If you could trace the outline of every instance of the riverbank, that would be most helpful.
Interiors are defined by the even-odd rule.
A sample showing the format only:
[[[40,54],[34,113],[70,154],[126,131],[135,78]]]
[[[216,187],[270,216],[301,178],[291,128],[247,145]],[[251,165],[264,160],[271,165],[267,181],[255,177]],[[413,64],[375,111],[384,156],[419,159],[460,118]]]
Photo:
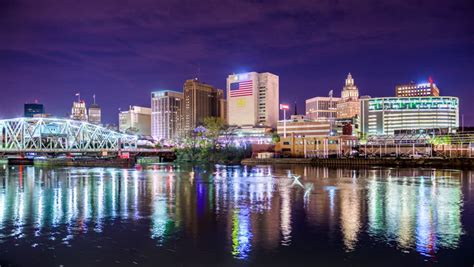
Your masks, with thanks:
[[[461,168],[474,169],[474,158],[453,158],[449,159],[435,158],[424,158],[420,159],[398,158],[346,158],[342,159],[334,158],[325,159],[321,158],[270,158],[266,159],[249,158],[242,160],[241,164],[246,165],[266,165],[289,164],[307,164],[317,166],[374,166],[397,167],[425,167],[448,168]]]
[[[108,167],[129,168],[133,167],[136,163],[134,159],[105,158],[48,158],[44,159],[40,158],[36,158],[33,162],[34,166],[49,167]]]

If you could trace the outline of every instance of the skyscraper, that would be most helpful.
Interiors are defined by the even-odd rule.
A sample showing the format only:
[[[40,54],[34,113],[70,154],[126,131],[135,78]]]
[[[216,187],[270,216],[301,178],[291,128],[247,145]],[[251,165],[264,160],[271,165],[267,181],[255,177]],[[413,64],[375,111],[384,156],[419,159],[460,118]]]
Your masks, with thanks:
[[[92,105],[89,108],[88,112],[89,118],[89,122],[93,124],[100,125],[101,123],[101,109],[99,105],[95,103],[97,102],[95,100],[95,94],[93,97],[94,101]]]
[[[89,122],[93,124],[100,125],[101,123],[101,109],[99,105],[94,103],[89,107],[88,114],[89,118]]]
[[[230,125],[243,126],[268,126],[276,129],[279,113],[279,77],[274,74],[266,72],[267,73],[248,72],[250,73],[234,74],[227,76],[227,111],[228,122]]]
[[[166,140],[171,140],[180,137],[183,131],[182,124],[183,126],[183,97],[184,99],[183,93],[169,90],[162,90],[160,91],[152,92],[151,97],[152,119],[152,137],[159,140],[165,139]]]
[[[43,114],[45,113],[43,104],[35,103],[25,103],[24,106],[24,117],[33,117],[36,115]]]
[[[142,135],[148,136],[151,135],[151,109],[146,107],[134,106],[130,106],[128,111],[121,111],[119,114],[119,131],[122,132],[131,134]]]
[[[78,99],[78,101],[74,101],[73,104],[71,112],[71,119],[75,120],[84,121],[88,121],[88,117],[87,113],[86,104],[84,100],[82,100]]]
[[[184,123],[183,127],[186,134],[191,132],[199,125],[203,123],[205,117],[221,117],[220,110],[221,101],[224,97],[223,90],[214,88],[213,86],[204,83],[196,79],[187,80],[184,84],[183,88],[184,96],[184,105],[183,109],[184,117]]]
[[[344,118],[352,118],[359,114],[360,110],[359,93],[358,89],[355,85],[354,80],[351,74],[349,73],[345,81],[345,85],[341,93],[341,98],[337,106],[337,119]]]

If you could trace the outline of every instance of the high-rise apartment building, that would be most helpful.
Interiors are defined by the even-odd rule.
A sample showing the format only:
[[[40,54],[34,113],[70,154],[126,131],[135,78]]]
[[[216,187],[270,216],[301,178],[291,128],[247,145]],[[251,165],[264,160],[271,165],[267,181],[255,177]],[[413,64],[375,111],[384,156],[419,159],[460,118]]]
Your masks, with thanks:
[[[85,101],[83,100],[77,100],[79,101],[74,101],[73,104],[71,111],[71,119],[81,121],[88,121],[88,115]]]
[[[430,77],[429,82],[430,83],[421,83],[417,84],[413,82],[406,84],[397,85],[395,91],[396,89],[396,96],[399,97],[410,97],[433,96],[439,96],[440,94],[438,87],[436,85]]]
[[[185,134],[192,132],[195,128],[203,123],[205,117],[221,117],[220,110],[221,110],[220,105],[224,103],[220,100],[225,98],[223,90],[214,88],[213,86],[203,83],[196,78],[188,80],[185,82],[183,87],[184,103],[183,109],[184,121],[183,127]]]
[[[306,100],[305,104],[306,106],[306,116],[310,119],[318,120],[319,119],[335,119],[337,116],[337,104],[340,102],[341,98],[335,97],[329,96],[331,97],[314,97]]]
[[[24,105],[24,117],[33,117],[36,115],[44,114],[45,112],[43,104],[35,103],[27,103],[25,104]]]
[[[265,73],[249,72],[250,73],[234,74],[227,76],[227,115],[229,125],[244,126],[266,126],[276,128],[279,116],[279,77],[274,74],[266,72]]]
[[[152,92],[151,97],[152,119],[151,118],[152,128],[151,130],[153,138],[157,140],[172,140],[181,137],[183,130],[183,109],[184,97],[183,93],[169,90],[162,90],[160,91]]]
[[[121,111],[119,114],[119,131],[126,133],[139,135],[150,136],[151,134],[151,108],[136,106],[130,106],[128,111]]]
[[[341,93],[341,98],[337,106],[337,119],[346,118],[350,118],[354,117],[358,115],[360,111],[359,92],[358,88],[355,85],[354,80],[351,74],[349,73],[345,81],[345,85]]]

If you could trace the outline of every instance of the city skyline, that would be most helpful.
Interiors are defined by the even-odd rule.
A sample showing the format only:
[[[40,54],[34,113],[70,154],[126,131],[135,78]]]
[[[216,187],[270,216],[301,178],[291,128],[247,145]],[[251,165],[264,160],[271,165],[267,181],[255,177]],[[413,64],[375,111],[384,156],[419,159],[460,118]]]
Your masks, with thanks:
[[[0,6],[0,32],[5,41],[0,44],[0,86],[2,93],[0,117],[5,118],[19,117],[23,112],[23,104],[37,99],[53,115],[66,117],[76,92],[81,92],[87,102],[91,103],[93,94],[97,94],[97,103],[101,105],[104,123],[117,122],[118,107],[124,109],[130,105],[149,106],[149,96],[152,91],[164,89],[179,90],[185,80],[195,77],[218,88],[225,88],[228,74],[252,71],[274,73],[280,77],[280,102],[292,103],[297,100],[298,110],[304,110],[304,100],[316,96],[326,96],[330,90],[339,91],[348,72],[355,76],[361,94],[376,97],[393,96],[396,84],[412,82],[426,82],[431,75],[446,96],[457,96],[460,100],[460,115],[464,115],[465,126],[474,124],[473,109],[466,100],[473,99],[474,95],[470,87],[474,80],[469,72],[473,67],[473,34],[469,24],[473,6],[467,1],[401,3],[390,1],[374,5],[357,1],[345,3],[313,3],[298,0],[290,6],[281,1],[272,4],[248,2],[230,2],[230,9],[214,3],[204,3],[198,7],[188,7],[182,3],[153,3],[118,5],[110,3],[82,3],[71,5],[66,3],[42,4],[3,2]],[[208,16],[198,16],[195,8],[202,12],[208,12]],[[236,40],[243,35],[249,36],[251,40]],[[236,10],[251,10],[247,12],[233,12]]]

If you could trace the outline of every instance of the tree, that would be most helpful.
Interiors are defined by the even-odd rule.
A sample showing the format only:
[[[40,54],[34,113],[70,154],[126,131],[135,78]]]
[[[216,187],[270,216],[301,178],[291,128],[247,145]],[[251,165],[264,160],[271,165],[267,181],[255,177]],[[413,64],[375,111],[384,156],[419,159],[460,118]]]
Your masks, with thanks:
[[[205,118],[204,119],[204,125],[203,125],[206,130],[206,136],[209,140],[211,143],[212,149],[215,149],[218,141],[218,139],[221,133],[225,128],[226,126],[224,120],[218,117],[207,117]]]
[[[272,135],[272,142],[276,144],[276,143],[280,142],[280,135],[278,133],[274,132]]]

